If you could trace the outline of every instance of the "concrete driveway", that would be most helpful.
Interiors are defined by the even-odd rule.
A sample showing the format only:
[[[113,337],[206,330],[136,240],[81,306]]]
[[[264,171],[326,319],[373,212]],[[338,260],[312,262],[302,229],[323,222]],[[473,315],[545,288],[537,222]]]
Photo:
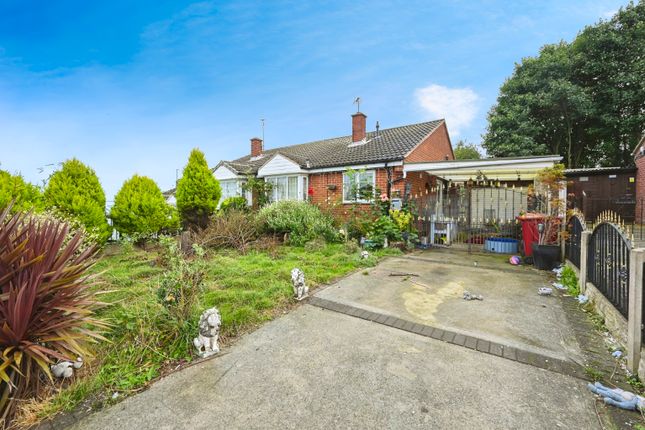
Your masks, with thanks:
[[[545,273],[534,269],[530,266],[511,266],[507,256],[465,253],[439,249],[399,258],[390,258],[368,271],[358,272],[319,292],[318,297],[381,313],[395,316],[405,320],[441,328],[552,357],[579,363],[583,363],[583,356],[560,300],[555,293],[553,297],[545,297],[537,294],[538,287],[551,286]],[[463,301],[464,290],[483,296],[483,301]]]
[[[207,429],[222,428],[267,429],[391,428],[484,429],[600,428],[592,395],[585,389],[585,382],[569,369],[548,370],[554,361],[563,366],[580,355],[562,313],[558,297],[537,297],[537,287],[546,283],[545,275],[523,268],[512,268],[507,272],[498,259],[485,257],[450,259],[448,254],[438,253],[391,259],[365,273],[358,272],[319,292],[305,305],[249,334],[220,355],[162,379],[146,391],[73,424],[72,429]],[[485,295],[483,302],[465,302],[461,298],[463,288]],[[418,274],[409,278],[389,275],[397,271]],[[476,339],[474,348],[465,344],[468,339]],[[502,352],[494,351],[494,344],[507,348]],[[532,366],[531,359],[544,360]],[[513,350],[513,358],[504,355]]]

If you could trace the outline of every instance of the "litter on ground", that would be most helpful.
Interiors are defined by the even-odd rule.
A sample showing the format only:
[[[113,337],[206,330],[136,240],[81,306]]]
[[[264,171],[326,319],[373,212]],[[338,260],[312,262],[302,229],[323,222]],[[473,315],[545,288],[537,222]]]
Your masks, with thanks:
[[[538,294],[544,296],[549,296],[552,294],[553,290],[552,288],[544,287],[540,287],[538,290]]]
[[[616,388],[612,389],[604,386],[601,383],[597,382],[593,384],[589,383],[588,386],[589,390],[598,395],[601,396],[606,404],[611,405],[628,410],[644,410],[645,399],[642,397],[631,392]]]
[[[577,299],[580,304],[584,304],[588,302],[588,296],[581,294],[577,296]]]
[[[566,289],[566,288],[562,283],[554,282],[551,285],[557,289],[562,290]]]
[[[468,291],[464,291],[463,295],[463,299],[469,301],[474,300],[478,300],[482,301],[483,299],[483,295],[473,294]]]

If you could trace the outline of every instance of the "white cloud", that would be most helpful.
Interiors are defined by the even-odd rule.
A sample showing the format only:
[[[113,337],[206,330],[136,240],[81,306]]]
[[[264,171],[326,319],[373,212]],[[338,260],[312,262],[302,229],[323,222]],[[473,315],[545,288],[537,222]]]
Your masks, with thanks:
[[[415,94],[417,101],[421,107],[432,119],[445,118],[451,135],[458,136],[462,128],[468,127],[475,118],[478,110],[478,105],[479,97],[471,88],[450,88],[432,83],[431,85],[415,90]]]

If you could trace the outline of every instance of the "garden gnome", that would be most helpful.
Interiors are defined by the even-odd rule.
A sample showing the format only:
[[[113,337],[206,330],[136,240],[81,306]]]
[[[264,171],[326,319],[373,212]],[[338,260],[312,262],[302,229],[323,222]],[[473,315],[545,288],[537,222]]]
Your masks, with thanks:
[[[308,296],[308,288],[305,284],[304,272],[298,268],[294,268],[291,272],[291,276],[293,287],[294,295],[296,300],[300,301]]]
[[[209,308],[201,316],[199,322],[199,335],[194,339],[193,344],[197,349],[200,357],[205,358],[216,354],[219,352],[218,339],[221,323],[221,318],[217,308]]]

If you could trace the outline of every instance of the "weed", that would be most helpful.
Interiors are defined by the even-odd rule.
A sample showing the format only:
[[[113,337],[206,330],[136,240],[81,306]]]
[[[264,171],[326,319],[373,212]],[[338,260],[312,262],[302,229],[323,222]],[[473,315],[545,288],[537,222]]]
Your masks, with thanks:
[[[585,374],[590,377],[593,381],[600,381],[604,377],[604,373],[601,371],[591,366],[586,366],[584,369]]]
[[[561,282],[563,286],[567,289],[568,294],[573,296],[577,296],[580,294],[578,278],[577,277],[574,270],[568,266],[564,266],[564,268],[562,271]]]
[[[645,389],[645,385],[643,383],[637,375],[632,375],[628,376],[627,381],[632,388],[638,393],[643,393]]]

